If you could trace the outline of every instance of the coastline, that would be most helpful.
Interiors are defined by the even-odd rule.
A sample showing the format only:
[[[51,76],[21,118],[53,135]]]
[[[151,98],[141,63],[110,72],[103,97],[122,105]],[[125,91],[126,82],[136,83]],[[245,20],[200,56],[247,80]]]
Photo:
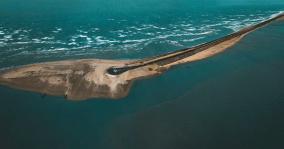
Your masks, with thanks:
[[[132,84],[135,80],[142,79],[159,75],[174,66],[185,63],[201,60],[219,53],[231,47],[240,41],[243,37],[257,29],[267,25],[272,22],[277,20],[281,21],[284,20],[284,15],[283,13],[258,24],[249,27],[214,41],[202,44],[194,47],[176,51],[152,58],[150,58],[134,61],[124,61],[93,59],[70,60],[62,61],[48,62],[32,64],[10,69],[4,70],[0,72],[0,84],[14,88],[30,91],[37,92],[44,94],[59,96],[64,96],[70,100],[83,100],[93,98],[106,98],[119,99],[127,96]],[[114,74],[109,73],[109,69],[113,69],[113,72],[119,72]]]

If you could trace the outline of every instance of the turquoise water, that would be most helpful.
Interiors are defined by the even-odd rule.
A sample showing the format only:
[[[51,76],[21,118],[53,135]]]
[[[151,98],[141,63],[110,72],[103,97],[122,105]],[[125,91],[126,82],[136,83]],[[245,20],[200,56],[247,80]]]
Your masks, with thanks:
[[[129,96],[121,100],[116,101],[106,100],[92,100],[80,102],[65,101],[63,97],[42,96],[39,94],[0,87],[0,138],[0,148],[64,148],[68,149],[87,148],[117,149],[150,148],[262,148],[283,148],[284,131],[283,127],[284,85],[284,53],[283,49],[284,29],[284,23],[275,23],[270,26],[262,29],[246,37],[242,42],[221,54],[202,61],[184,65],[175,68],[158,77],[135,82]],[[168,0],[161,5],[158,0],[153,1],[133,2],[125,0],[104,2],[98,1],[69,1],[67,6],[66,1],[33,1],[23,2],[15,0],[0,3],[0,68],[15,66],[37,62],[56,60],[80,58],[95,58],[118,59],[140,58],[151,56],[202,43],[225,35],[248,25],[259,22],[284,9],[284,5],[222,5],[218,3],[207,1],[208,7],[196,1],[188,2],[180,0],[175,2]]]

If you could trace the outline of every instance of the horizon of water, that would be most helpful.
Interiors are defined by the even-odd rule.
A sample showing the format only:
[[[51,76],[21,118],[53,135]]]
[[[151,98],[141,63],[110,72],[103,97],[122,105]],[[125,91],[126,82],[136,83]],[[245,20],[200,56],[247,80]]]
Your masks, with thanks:
[[[181,149],[194,148],[283,148],[283,103],[284,73],[283,69],[284,63],[283,41],[284,37],[284,22],[278,22],[252,33],[235,46],[218,55],[201,61],[179,66],[167,72],[160,76],[135,82],[128,97],[118,100],[94,99],[80,102],[65,101],[64,97],[45,96],[35,93],[0,86],[0,148],[39,148],[43,149],[58,148],[65,149],[90,148],[102,149],[177,148]],[[126,0],[122,0],[127,6],[121,5],[116,1],[102,2],[85,0],[78,2],[74,0],[70,1],[26,1],[12,0],[0,2],[0,68],[10,67],[39,62],[85,58],[124,59],[137,59],[160,54],[192,46],[218,38],[231,33],[249,25],[260,22],[284,10],[284,5],[266,5],[268,1],[260,5],[217,5],[212,1],[204,0],[209,7],[199,1],[186,2],[182,0],[174,1],[166,0],[163,5],[158,0],[133,2]]]

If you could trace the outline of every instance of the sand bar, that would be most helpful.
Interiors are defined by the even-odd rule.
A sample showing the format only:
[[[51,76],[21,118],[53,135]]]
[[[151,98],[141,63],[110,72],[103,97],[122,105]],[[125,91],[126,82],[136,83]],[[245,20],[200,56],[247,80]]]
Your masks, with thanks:
[[[95,98],[115,99],[119,99],[127,96],[132,84],[135,80],[159,75],[174,66],[185,63],[201,60],[219,53],[233,46],[246,35],[275,21],[284,21],[284,14],[282,13],[267,20],[255,25],[243,29],[239,31],[213,41],[195,46],[190,48],[179,50],[158,56],[139,60],[112,60],[92,59],[70,60],[51,62],[39,63],[21,66],[0,71],[0,84],[13,88],[36,92],[49,95],[62,96],[69,100],[83,100]]]

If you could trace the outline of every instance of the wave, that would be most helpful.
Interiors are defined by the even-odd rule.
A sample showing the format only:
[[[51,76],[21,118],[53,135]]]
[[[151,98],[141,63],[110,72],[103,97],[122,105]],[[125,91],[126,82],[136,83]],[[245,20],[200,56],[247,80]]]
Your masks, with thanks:
[[[102,45],[116,43],[120,43],[120,41],[118,40],[112,40],[104,39],[106,38],[102,36],[98,36],[94,39],[97,41],[93,44],[100,45]]]
[[[56,48],[52,49],[40,50],[36,53],[50,53],[54,52],[57,53],[62,51],[66,51],[70,49],[67,48]]]
[[[132,40],[125,40],[121,42],[124,43],[133,43],[134,42],[139,43],[144,42],[150,40],[148,39],[136,39]]]
[[[273,11],[268,13],[272,13],[274,14],[266,15],[261,14],[257,15],[250,15],[248,16],[253,18],[247,18],[247,16],[241,16],[246,18],[242,19],[241,19],[233,21],[223,21],[224,25],[228,25],[227,28],[231,29],[235,32],[238,31],[243,28],[248,26],[253,25],[266,20],[274,17],[284,12],[284,11],[279,11],[277,12]]]
[[[279,11],[277,12],[273,13],[275,14],[270,15],[270,18],[273,18],[279,15],[284,13],[284,11]]]
[[[79,27],[65,36],[62,36],[61,32],[65,34],[65,28],[61,27],[55,27],[48,31],[48,34],[38,34],[36,29],[22,28],[24,27],[14,28],[4,27],[0,28],[0,48],[6,50],[10,50],[11,55],[16,56],[38,54],[44,54],[44,56],[61,56],[84,55],[94,54],[97,52],[118,52],[141,51],[152,43],[157,44],[168,44],[180,47],[189,42],[194,42],[198,43],[201,40],[217,36],[224,33],[223,31],[229,32],[230,31],[237,31],[244,27],[264,20],[283,12],[269,12],[265,12],[245,15],[241,14],[222,16],[211,17],[210,19],[196,23],[189,18],[183,18],[172,23],[166,24],[152,23],[154,24],[146,23],[126,25],[124,23],[120,29],[112,29],[108,32],[105,32],[103,27]],[[125,23],[128,23],[126,19]],[[0,52],[0,57],[2,56]]]
[[[120,38],[121,38],[128,37],[126,36],[128,35],[119,33],[118,36]]]
[[[187,39],[181,40],[184,42],[191,42],[195,41],[206,38],[204,37],[196,37],[198,38]]]

